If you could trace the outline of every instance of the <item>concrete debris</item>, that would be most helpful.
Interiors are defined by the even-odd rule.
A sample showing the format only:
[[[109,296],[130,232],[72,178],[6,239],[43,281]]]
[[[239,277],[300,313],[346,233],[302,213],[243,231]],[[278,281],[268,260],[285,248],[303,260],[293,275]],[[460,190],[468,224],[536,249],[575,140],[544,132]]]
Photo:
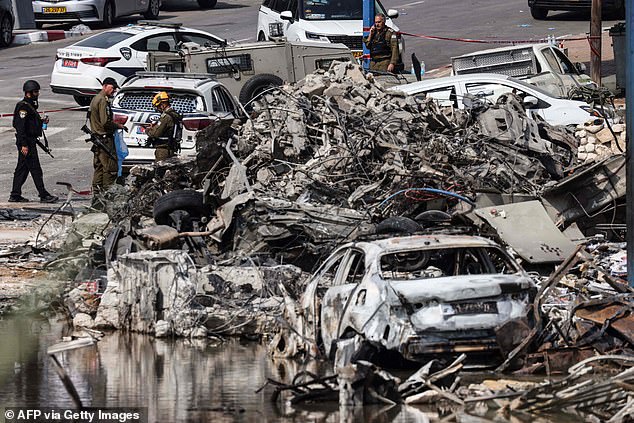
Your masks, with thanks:
[[[603,160],[613,155],[624,153],[626,144],[626,129],[625,124],[611,124],[600,118],[596,118],[578,126],[575,135],[579,143],[577,158],[582,163],[589,163]]]

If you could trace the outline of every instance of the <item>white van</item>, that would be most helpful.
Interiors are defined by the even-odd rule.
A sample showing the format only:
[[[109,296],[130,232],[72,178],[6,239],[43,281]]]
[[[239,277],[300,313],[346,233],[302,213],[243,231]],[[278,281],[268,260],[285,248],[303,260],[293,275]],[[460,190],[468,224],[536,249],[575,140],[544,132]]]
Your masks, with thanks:
[[[284,37],[289,41],[317,41],[344,44],[353,51],[354,56],[359,59],[362,55],[363,19],[363,0],[265,0],[259,9],[257,35],[258,42]],[[376,13],[383,13],[387,17],[386,22],[387,26],[398,32],[399,30],[392,20],[398,17],[398,11],[393,9],[386,10],[379,1],[375,0],[375,7]],[[399,49],[402,59],[404,51],[404,44],[403,39],[398,33]]]

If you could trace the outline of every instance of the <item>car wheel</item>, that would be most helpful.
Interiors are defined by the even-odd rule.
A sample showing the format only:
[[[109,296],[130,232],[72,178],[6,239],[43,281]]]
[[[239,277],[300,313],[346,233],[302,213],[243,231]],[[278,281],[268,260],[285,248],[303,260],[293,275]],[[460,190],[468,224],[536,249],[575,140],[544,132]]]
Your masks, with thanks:
[[[37,22],[35,23],[36,29],[42,29],[44,24],[40,22]]]
[[[387,218],[381,222],[376,226],[376,234],[411,234],[419,231],[423,228],[415,221],[409,218],[401,216],[396,216]]]
[[[150,0],[149,5],[147,11],[143,13],[144,18],[148,19],[153,20],[157,19],[159,15],[160,4],[160,0]]]
[[[73,97],[77,104],[83,107],[84,106],[89,106],[92,100],[92,97],[88,96],[84,96],[76,95]]]
[[[5,47],[9,46],[12,42],[13,36],[12,32],[13,28],[11,20],[7,13],[5,14],[2,19],[0,23],[0,46]]]
[[[111,27],[114,21],[115,11],[114,7],[114,3],[110,0],[107,0],[104,6],[104,8],[102,20],[100,24],[101,27],[106,28]]]
[[[173,211],[182,210],[188,212],[190,216],[197,217],[204,215],[206,210],[203,201],[203,194],[197,191],[189,190],[177,190],[168,193],[157,199],[154,205],[153,214],[155,222],[160,225],[168,225],[170,220],[169,216]]]
[[[260,74],[254,76],[246,82],[240,91],[239,96],[239,100],[242,104],[246,104],[258,96],[267,89],[273,87],[277,87],[283,85],[283,80],[276,75],[268,74]]]
[[[259,42],[266,41],[266,34],[265,36],[264,32],[260,32],[258,35],[257,41]]]
[[[205,8],[206,9],[215,7],[217,3],[217,0],[198,0],[198,3],[201,8]]]
[[[548,9],[533,6],[532,8],[531,6],[531,14],[533,18],[539,20],[545,20],[548,14]]]

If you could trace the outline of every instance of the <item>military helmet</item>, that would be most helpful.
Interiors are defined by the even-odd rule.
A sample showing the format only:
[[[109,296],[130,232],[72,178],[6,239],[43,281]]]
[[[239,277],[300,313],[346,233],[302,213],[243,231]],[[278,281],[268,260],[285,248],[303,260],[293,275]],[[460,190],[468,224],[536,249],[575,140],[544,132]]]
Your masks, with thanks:
[[[168,94],[167,93],[163,91],[156,94],[152,100],[152,104],[154,107],[158,107],[162,102],[169,102],[170,99]]]
[[[40,90],[40,85],[37,81],[33,80],[27,80],[23,85],[23,92],[27,92],[38,91]]]

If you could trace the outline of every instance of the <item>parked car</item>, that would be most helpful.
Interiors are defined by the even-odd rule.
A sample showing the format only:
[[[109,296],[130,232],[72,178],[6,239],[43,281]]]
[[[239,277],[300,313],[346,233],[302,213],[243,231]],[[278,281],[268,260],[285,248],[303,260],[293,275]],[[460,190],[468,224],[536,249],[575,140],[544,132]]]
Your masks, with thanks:
[[[87,24],[97,24],[104,27],[111,27],[116,18],[139,13],[147,19],[157,19],[162,0],[43,0],[33,0],[33,9],[36,26],[40,28],[47,23],[74,23],[79,22]]]
[[[492,241],[480,237],[453,235],[416,235],[345,244],[335,250],[311,277],[301,300],[301,308],[317,344],[322,344],[325,355],[334,357],[338,341],[357,336],[377,352],[397,352],[407,360],[424,362],[441,354],[454,355],[465,353],[473,357],[484,355],[490,366],[502,357],[501,345],[508,344],[509,339],[499,339],[495,332],[506,325],[514,325],[517,332],[528,331],[531,324],[527,316],[535,287],[530,277],[505,251]]]
[[[0,0],[0,47],[6,47],[10,45],[13,39],[13,30],[15,19],[13,13],[12,2],[9,0]]]
[[[115,122],[123,124],[127,129],[124,138],[129,150],[129,154],[123,163],[125,168],[137,164],[150,163],[154,161],[154,148],[146,146],[147,136],[144,129],[151,123],[159,120],[160,114],[152,105],[152,98],[160,91],[166,91],[171,98],[171,106],[183,117],[182,138],[180,156],[194,156],[196,152],[196,132],[205,128],[217,120],[233,122],[234,119],[242,117],[241,108],[224,86],[210,75],[173,73],[141,72],[127,81],[114,97],[112,108]]]
[[[112,77],[121,85],[125,79],[146,68],[148,52],[153,51],[177,52],[176,45],[181,42],[194,42],[201,45],[225,46],[225,40],[206,32],[183,27],[176,23],[161,23],[141,21],[137,24],[101,32],[67,47],[58,49],[51,78],[51,90],[56,93],[73,95],[79,105],[88,105],[91,99],[101,88],[101,82],[107,77]]]
[[[592,3],[592,0],[528,0],[528,4],[533,18],[540,20],[546,19],[549,11],[553,10],[590,12]],[[617,19],[625,19],[625,0],[602,0],[602,12],[608,14]]]
[[[496,73],[515,77],[542,88],[556,97],[563,98],[573,98],[575,92],[580,92],[579,88],[596,88],[596,84],[585,73],[586,69],[583,63],[572,63],[563,50],[547,43],[511,46],[479,51],[452,58],[452,75],[462,75],[478,73]]]
[[[537,114],[552,125],[577,125],[584,122],[593,117],[603,117],[599,111],[593,109],[591,105],[581,101],[556,98],[546,91],[538,87],[512,77],[498,74],[479,73],[431,79],[392,87],[392,90],[399,91],[412,95],[435,99],[442,106],[451,106],[461,109],[465,107],[462,101],[465,95],[472,94],[494,105],[500,96],[509,92],[519,95],[522,99],[529,115]],[[614,118],[613,110],[606,108],[607,118]]]
[[[342,43],[352,50],[356,58],[361,58],[363,47],[362,43],[363,29],[363,0],[324,0],[320,1],[306,0],[265,0],[259,8],[257,30],[257,41],[264,41],[279,37],[284,37],[289,41],[311,41],[337,43]],[[393,9],[386,11],[380,1],[375,1],[376,12],[385,14],[387,18],[386,25],[397,32],[401,56],[404,52],[404,40],[398,33],[399,29],[392,20],[398,17],[398,11]]]

